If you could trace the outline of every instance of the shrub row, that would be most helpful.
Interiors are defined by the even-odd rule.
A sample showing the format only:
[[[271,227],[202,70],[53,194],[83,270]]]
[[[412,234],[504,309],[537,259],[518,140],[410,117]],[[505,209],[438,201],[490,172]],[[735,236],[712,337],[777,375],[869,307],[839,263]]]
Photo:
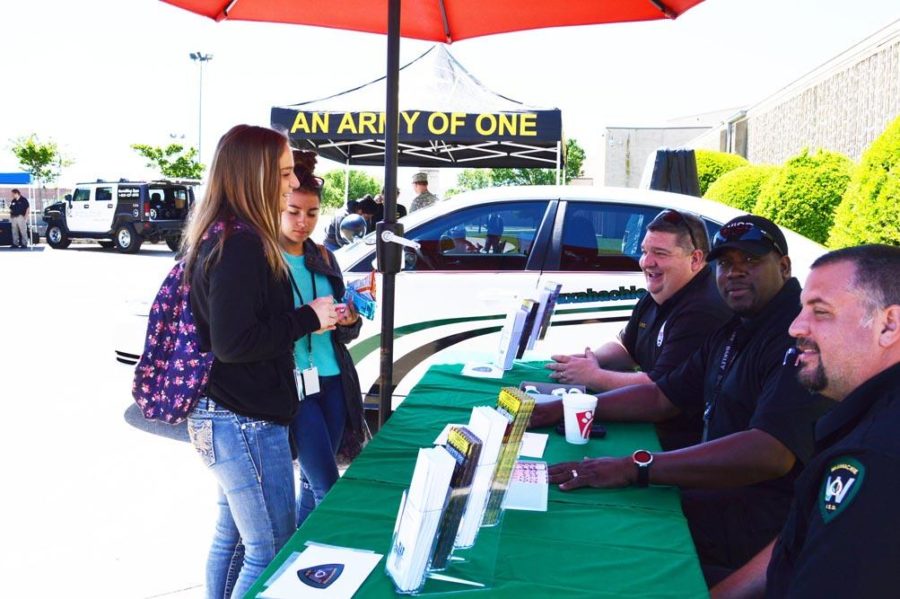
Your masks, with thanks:
[[[697,150],[698,176],[702,171],[701,187],[706,197],[748,212],[764,216],[811,239],[835,248],[868,243],[900,244],[900,120],[898,116],[863,155],[859,166],[839,153],[822,150],[811,153],[806,149],[780,166],[749,165],[743,158],[722,153]],[[738,160],[724,158],[729,155]]]

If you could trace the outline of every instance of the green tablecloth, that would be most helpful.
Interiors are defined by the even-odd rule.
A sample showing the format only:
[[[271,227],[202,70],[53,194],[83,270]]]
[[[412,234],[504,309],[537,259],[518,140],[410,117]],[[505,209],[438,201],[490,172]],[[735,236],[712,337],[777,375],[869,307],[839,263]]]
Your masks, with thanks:
[[[491,589],[474,592],[493,597],[654,597],[687,598],[708,596],[676,489],[667,487],[631,488],[612,490],[585,489],[564,493],[551,484],[547,513],[506,511],[499,532],[499,545],[492,546],[483,529],[472,553],[482,550],[497,556]],[[402,492],[410,481],[419,447],[429,447],[446,423],[467,423],[472,407],[495,404],[500,386],[517,386],[523,380],[549,381],[542,364],[517,364],[502,380],[462,377],[460,365],[434,365],[285,547],[250,592],[253,597],[291,553],[303,550],[306,541],[372,550],[385,555],[389,551],[393,527]],[[585,447],[567,444],[562,436],[547,428],[550,437],[543,459],[550,463],[601,455],[616,456],[628,455],[637,448],[660,449],[652,425],[607,423],[607,438],[590,441]],[[357,593],[358,597],[396,597],[382,560]]]

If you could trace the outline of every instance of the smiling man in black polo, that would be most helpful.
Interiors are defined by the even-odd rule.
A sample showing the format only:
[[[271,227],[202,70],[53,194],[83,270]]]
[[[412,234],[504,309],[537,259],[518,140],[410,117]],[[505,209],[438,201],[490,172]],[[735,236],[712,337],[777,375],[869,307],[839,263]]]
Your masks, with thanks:
[[[648,224],[646,235],[642,241],[640,265],[644,274],[648,292],[636,305],[628,322],[616,341],[609,341],[593,351],[589,348],[577,355],[554,355],[546,367],[553,371],[550,377],[563,383],[581,384],[594,391],[605,391],[631,385],[654,382],[683,363],[711,334],[731,318],[732,312],[724,303],[716,287],[715,276],[708,264],[709,241],[705,225],[700,218],[690,213],[668,209],[663,211]],[[662,448],[669,450],[699,443],[702,426],[700,418],[695,414],[685,414],[656,424]]]
[[[637,451],[633,457],[588,459],[551,466],[549,479],[564,491],[584,486],[617,487],[639,483],[682,486],[682,503],[708,583],[713,583],[748,560],[774,537],[784,522],[791,499],[794,480],[813,451],[813,424],[833,403],[810,393],[797,382],[792,368],[782,367],[784,352],[794,345],[787,328],[799,310],[800,285],[792,276],[785,238],[776,225],[764,218],[747,215],[729,221],[715,237],[709,259],[716,260],[717,289],[736,316],[712,336],[683,365],[652,384],[630,386],[599,395],[595,420],[659,421],[683,412],[703,414],[703,443],[675,451],[656,453]],[[541,427],[548,415],[536,408],[531,424]]]
[[[816,260],[802,295],[802,310],[789,329],[797,340],[799,375],[802,384],[840,403],[816,424],[816,455],[797,482],[796,497],[780,538],[712,591],[715,599],[761,597],[852,597],[856,599],[878,599],[897,596],[900,585],[900,514],[895,501],[900,492],[900,262],[900,247],[868,245],[834,251]]]

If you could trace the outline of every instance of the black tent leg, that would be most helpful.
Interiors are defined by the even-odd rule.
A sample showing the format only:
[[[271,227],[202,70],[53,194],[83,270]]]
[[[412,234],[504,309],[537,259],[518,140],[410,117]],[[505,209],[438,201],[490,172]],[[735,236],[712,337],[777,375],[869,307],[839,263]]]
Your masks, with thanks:
[[[399,74],[400,14],[400,0],[388,0],[387,72],[386,99],[384,223],[390,227],[396,220],[396,204],[399,116],[398,86]],[[386,264],[380,261],[378,267],[382,275],[382,315],[379,395],[379,429],[391,414],[393,390],[393,347],[395,275],[400,265]],[[386,244],[379,236],[377,244]],[[381,251],[382,256],[390,253]]]

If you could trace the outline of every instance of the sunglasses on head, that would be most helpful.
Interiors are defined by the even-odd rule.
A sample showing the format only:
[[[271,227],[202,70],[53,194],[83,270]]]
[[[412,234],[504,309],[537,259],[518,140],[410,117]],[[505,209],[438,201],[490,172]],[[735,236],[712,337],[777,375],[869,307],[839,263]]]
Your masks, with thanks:
[[[744,241],[758,241],[767,243],[774,249],[779,252],[782,256],[786,255],[784,250],[770,233],[759,227],[751,223],[743,222],[738,222],[722,227],[715,235],[713,241],[713,248],[729,242]]]
[[[324,179],[306,172],[298,176],[298,180],[300,184],[299,188],[305,188],[322,189],[324,185]]]
[[[689,223],[679,211],[672,209],[665,209],[654,218],[654,222],[663,221],[677,227],[682,227],[687,231],[693,248],[697,249],[699,248]]]

